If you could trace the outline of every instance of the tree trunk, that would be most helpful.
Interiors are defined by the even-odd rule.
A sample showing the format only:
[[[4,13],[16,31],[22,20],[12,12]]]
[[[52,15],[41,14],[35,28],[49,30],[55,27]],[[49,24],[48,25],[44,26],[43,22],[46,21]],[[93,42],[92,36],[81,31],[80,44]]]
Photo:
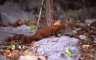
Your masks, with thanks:
[[[53,0],[46,0],[46,20],[47,26],[51,26],[53,23]]]

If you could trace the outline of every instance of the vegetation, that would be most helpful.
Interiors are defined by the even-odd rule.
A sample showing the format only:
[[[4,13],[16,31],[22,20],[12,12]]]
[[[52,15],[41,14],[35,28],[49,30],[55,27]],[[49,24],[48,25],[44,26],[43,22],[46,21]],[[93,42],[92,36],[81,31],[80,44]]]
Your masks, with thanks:
[[[38,16],[36,21],[30,20],[21,21],[20,19],[16,21],[16,23],[11,24],[9,23],[8,27],[11,27],[9,26],[16,28],[22,25],[26,25],[26,26],[30,27],[30,32],[27,32],[33,35],[21,34],[17,34],[13,33],[9,33],[14,35],[11,37],[7,37],[9,38],[5,39],[5,43],[3,44],[3,48],[1,44],[0,49],[2,49],[2,51],[0,51],[0,55],[3,55],[9,57],[7,58],[11,57],[13,60],[16,59],[18,60],[19,56],[20,58],[20,53],[24,52],[26,56],[27,55],[34,55],[38,56],[38,53],[33,51],[34,50],[39,49],[37,48],[41,46],[34,45],[33,43],[38,41],[44,38],[46,38],[52,36],[60,37],[63,36],[73,37],[79,39],[79,43],[78,44],[80,48],[82,53],[81,52],[81,57],[75,60],[94,60],[94,57],[96,53],[95,54],[96,50],[95,52],[96,47],[96,19],[95,20],[95,21],[92,21],[91,20],[90,18],[93,17],[91,18],[96,18],[96,13],[96,7],[93,7],[93,3],[91,8],[91,2],[83,0],[80,0],[80,2],[75,0],[73,3],[73,0],[71,1],[63,0],[65,1],[61,0],[60,1],[58,0],[42,0],[41,2],[41,6],[38,7],[38,11],[35,13],[38,13]],[[66,7],[67,8],[58,9],[61,7],[57,8],[57,7],[53,5],[56,3],[59,2],[61,3],[62,6],[60,7],[64,6],[62,4],[65,3]],[[65,51],[65,52],[70,58],[73,54],[73,53],[70,48],[66,48]],[[27,51],[26,53],[26,50],[30,48],[30,47],[34,49],[31,51]],[[85,18],[86,19],[90,19],[90,21],[87,21],[87,22],[91,22],[92,23],[86,23],[86,22]],[[63,15],[64,14],[63,18],[60,18],[59,15]],[[56,19],[55,21],[54,15],[55,13],[57,21]],[[2,27],[6,27],[4,26],[1,24]],[[14,52],[16,52],[16,56],[15,54]],[[89,10],[89,11],[87,10],[88,8]],[[63,12],[60,11],[63,10]],[[21,55],[23,55],[22,53]],[[47,60],[47,58],[45,59]],[[76,4],[77,3],[79,4]]]

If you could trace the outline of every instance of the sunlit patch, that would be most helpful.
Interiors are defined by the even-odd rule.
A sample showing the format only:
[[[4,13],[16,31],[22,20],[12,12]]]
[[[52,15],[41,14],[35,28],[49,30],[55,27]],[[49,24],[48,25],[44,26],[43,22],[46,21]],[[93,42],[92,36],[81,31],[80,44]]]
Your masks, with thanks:
[[[55,22],[54,25],[60,25],[61,24],[61,20],[59,20]]]

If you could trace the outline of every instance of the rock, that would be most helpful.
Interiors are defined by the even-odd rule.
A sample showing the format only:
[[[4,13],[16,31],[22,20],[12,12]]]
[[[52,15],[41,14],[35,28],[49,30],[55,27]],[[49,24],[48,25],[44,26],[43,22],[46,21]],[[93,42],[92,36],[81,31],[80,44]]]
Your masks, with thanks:
[[[59,37],[55,37],[45,38],[39,41],[34,43],[34,45],[38,45],[39,47],[36,49],[35,47],[36,51],[36,53],[37,51],[39,55],[40,53],[41,57],[43,55],[44,56],[48,56],[48,60],[75,60],[76,58],[80,58],[81,54],[80,53],[80,49],[78,45],[77,45],[79,41],[77,41],[79,40],[75,38],[71,38],[67,36],[63,36]],[[72,56],[68,56],[66,53],[66,48],[71,50],[72,52]],[[31,47],[30,49],[32,49]]]
[[[13,4],[9,2],[8,3],[4,3],[6,4],[0,6],[0,12],[3,24],[6,25],[8,25],[10,23],[15,23],[17,19],[18,20],[19,19],[23,21],[26,20],[35,20],[35,16],[31,13],[25,12],[26,11],[19,9],[21,8],[17,6],[19,6],[19,4]]]
[[[86,23],[89,27],[91,24],[91,23],[96,22],[96,19],[86,19],[85,21],[85,25]]]
[[[5,41],[4,40],[8,37],[12,36],[12,34],[4,33],[0,33],[0,44],[4,43]]]
[[[87,36],[83,35],[79,35],[79,38],[83,40],[86,40],[87,38]]]
[[[27,1],[23,4],[27,4],[26,5],[28,9],[32,9],[38,7],[40,7],[41,3],[41,1],[39,0],[25,0]]]
[[[38,60],[38,57],[36,56],[20,56],[19,60]]]
[[[77,34],[77,31],[73,29],[69,28],[65,29],[63,33],[71,36],[75,34],[76,32]]]
[[[1,55],[0,58],[0,60],[7,60],[6,56]]]
[[[33,35],[33,33],[30,33],[30,27],[25,25],[21,25],[21,26],[15,28],[13,27],[0,27],[0,44],[3,43],[6,38],[14,36],[14,34],[20,34],[29,35]]]
[[[0,30],[1,33],[7,33],[14,34],[12,33],[17,34],[23,34],[31,32],[30,31],[30,27],[25,25],[21,25],[21,26],[14,28],[16,27],[1,27]]]

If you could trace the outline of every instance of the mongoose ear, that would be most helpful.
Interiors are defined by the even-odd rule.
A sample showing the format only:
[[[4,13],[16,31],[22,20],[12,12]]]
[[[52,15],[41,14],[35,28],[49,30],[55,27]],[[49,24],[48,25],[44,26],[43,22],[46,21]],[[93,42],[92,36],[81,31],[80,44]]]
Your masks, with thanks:
[[[61,25],[61,20],[56,20],[58,21],[55,21],[53,25]]]

